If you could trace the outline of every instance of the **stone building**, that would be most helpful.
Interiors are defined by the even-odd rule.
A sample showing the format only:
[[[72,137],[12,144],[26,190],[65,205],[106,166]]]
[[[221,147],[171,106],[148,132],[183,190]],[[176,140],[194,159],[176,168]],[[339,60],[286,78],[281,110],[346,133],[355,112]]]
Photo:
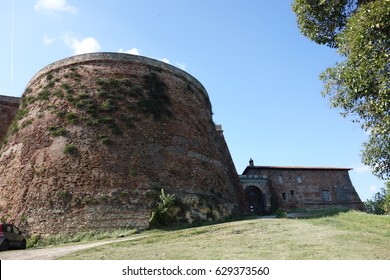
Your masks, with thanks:
[[[350,168],[320,167],[255,166],[252,158],[240,178],[241,183],[246,195],[248,205],[252,213],[261,215],[270,213],[279,207],[288,210],[299,208],[309,209],[314,208],[337,207],[364,210],[364,206],[350,180],[349,173]]]
[[[178,201],[175,216],[179,222],[190,222],[204,220],[217,220],[240,213],[245,197],[221,130],[215,128],[209,97],[202,84],[189,74],[171,65],[145,57],[114,53],[94,53],[70,57],[46,66],[31,79],[24,92],[19,110],[0,150],[0,217],[17,224],[30,233],[42,234],[125,227],[148,228],[151,213],[156,207],[161,189],[170,194],[174,194]]]

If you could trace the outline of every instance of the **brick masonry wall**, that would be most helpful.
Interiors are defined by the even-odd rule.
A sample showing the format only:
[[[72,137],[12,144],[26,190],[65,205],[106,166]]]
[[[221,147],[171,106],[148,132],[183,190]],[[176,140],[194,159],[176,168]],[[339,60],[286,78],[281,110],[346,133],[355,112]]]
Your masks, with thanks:
[[[0,94],[0,142],[3,140],[11,123],[14,118],[19,107],[20,102],[20,98],[5,96],[1,96]]]
[[[175,209],[177,221],[217,220],[238,213],[243,195],[235,169],[226,145],[221,145],[221,139],[212,120],[211,105],[206,91],[197,80],[185,72],[170,65],[151,59],[123,54],[99,53],[72,57],[47,66],[36,74],[27,86],[15,128],[11,132],[6,145],[0,149],[0,216],[5,220],[17,223],[31,234],[41,234],[121,227],[147,228],[151,211],[155,208],[161,187],[168,193],[174,194],[181,204]]]

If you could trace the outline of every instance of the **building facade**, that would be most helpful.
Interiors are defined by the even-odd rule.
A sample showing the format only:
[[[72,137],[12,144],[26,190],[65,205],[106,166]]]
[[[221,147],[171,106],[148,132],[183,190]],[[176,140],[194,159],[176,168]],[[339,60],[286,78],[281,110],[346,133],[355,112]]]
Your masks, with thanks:
[[[350,168],[318,167],[311,167],[263,166],[255,166],[252,159],[240,177],[241,183],[246,195],[248,206],[251,212],[256,214],[263,215],[271,213],[277,208],[282,208],[289,210],[300,208],[309,209],[314,208],[337,207],[364,210],[364,206],[355,189],[350,179],[349,174]]]

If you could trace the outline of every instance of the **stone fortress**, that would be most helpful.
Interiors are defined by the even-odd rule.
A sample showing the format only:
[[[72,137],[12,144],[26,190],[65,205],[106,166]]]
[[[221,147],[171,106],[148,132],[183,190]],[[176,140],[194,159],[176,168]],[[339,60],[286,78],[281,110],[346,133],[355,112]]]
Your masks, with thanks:
[[[0,96],[0,218],[17,224],[30,234],[44,234],[124,227],[148,228],[151,211],[155,209],[161,189],[177,198],[178,205],[175,209],[175,216],[179,222],[190,222],[205,220],[217,220],[242,213],[270,214],[274,207],[295,208],[309,208],[335,206],[363,209],[362,204],[348,176],[348,169],[318,168],[258,167],[251,162],[242,175],[238,176],[221,128],[213,123],[209,97],[203,86],[191,75],[171,65],[146,57],[115,53],[92,53],[67,58],[48,65],[36,74],[27,85],[22,98]]]

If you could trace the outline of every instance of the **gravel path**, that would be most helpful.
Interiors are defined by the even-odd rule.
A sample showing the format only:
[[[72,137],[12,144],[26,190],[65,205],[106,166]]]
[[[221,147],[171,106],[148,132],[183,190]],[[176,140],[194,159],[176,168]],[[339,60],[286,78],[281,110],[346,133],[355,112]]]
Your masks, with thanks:
[[[57,258],[73,252],[90,248],[107,244],[126,241],[131,240],[142,238],[141,236],[131,236],[131,237],[109,240],[102,241],[98,241],[91,243],[72,245],[66,245],[59,247],[50,247],[37,249],[17,250],[13,250],[2,252],[0,252],[0,260],[48,260]]]

